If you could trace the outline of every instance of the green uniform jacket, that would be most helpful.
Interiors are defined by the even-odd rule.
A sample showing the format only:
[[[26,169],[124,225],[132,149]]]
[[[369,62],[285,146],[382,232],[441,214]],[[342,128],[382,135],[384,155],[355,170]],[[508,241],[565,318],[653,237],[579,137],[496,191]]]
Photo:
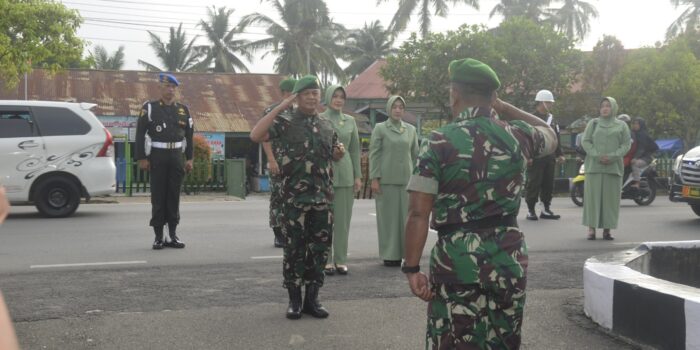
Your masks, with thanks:
[[[333,170],[334,176],[333,185],[336,187],[349,187],[354,185],[354,179],[361,179],[360,156],[360,148],[358,130],[356,123],[353,117],[331,109],[330,105],[333,94],[337,89],[343,89],[340,85],[335,85],[327,88],[325,99],[327,109],[320,115],[330,120],[338,136],[338,142],[342,143],[346,149],[345,155],[338,161],[333,161]]]
[[[380,178],[380,184],[399,185],[406,185],[412,173],[415,162],[418,152],[418,142],[417,133],[415,127],[402,121],[396,123],[389,119],[387,121],[376,124],[371,136],[369,156],[370,168],[370,179]],[[390,106],[394,103],[390,100],[387,105]],[[390,113],[390,107],[388,107],[388,113]]]
[[[629,129],[626,123],[615,118],[617,114],[618,108],[615,98],[607,97],[612,106],[611,117],[607,118],[600,117],[592,120],[587,124],[582,141],[582,146],[586,152],[585,167],[585,173],[595,173],[614,174],[622,177],[624,173],[623,157],[629,150],[632,142]],[[600,163],[601,156],[608,156],[612,162],[607,165]]]

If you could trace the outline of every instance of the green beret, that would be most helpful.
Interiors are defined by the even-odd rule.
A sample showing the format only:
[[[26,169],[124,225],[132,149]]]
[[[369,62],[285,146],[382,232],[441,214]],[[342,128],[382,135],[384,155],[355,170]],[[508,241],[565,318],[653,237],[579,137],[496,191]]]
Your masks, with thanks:
[[[448,71],[450,81],[454,82],[483,87],[491,91],[497,90],[501,85],[498,77],[491,67],[477,60],[469,58],[458,60],[453,61],[449,64]]]
[[[286,92],[292,92],[294,89],[295,84],[297,80],[292,78],[288,78],[283,80],[279,83],[279,87],[281,91]]]
[[[293,93],[299,93],[304,90],[311,89],[320,89],[320,83],[317,77],[313,75],[307,75],[296,81],[294,86]]]

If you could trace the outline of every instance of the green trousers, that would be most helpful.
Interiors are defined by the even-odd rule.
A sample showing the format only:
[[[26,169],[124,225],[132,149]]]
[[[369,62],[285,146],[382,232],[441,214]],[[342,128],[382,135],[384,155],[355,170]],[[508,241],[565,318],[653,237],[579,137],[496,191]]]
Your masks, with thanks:
[[[379,253],[381,260],[401,260],[404,256],[404,231],[407,218],[408,208],[408,194],[406,190],[406,185],[387,185],[381,184],[381,194],[376,194],[375,200],[376,208],[376,214],[378,233]]]
[[[620,201],[621,197],[622,177],[614,174],[586,173],[584,188],[584,207],[582,224],[588,227],[607,229],[616,229],[618,225]]]
[[[354,200],[353,186],[349,187],[334,187],[333,216],[334,220],[334,224],[332,242],[332,248],[328,264],[346,265],[347,261],[349,231]]]

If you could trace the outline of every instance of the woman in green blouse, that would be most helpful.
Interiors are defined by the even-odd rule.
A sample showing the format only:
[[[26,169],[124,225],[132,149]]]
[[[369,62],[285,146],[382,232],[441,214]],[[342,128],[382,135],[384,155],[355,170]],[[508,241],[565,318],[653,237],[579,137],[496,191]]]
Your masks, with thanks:
[[[360,149],[358,130],[353,117],[342,113],[346,98],[346,92],[342,86],[336,85],[328,87],[325,96],[326,110],[322,115],[331,120],[338,137],[338,141],[347,147],[347,151],[341,160],[333,162],[333,174],[334,199],[333,203],[334,225],[332,239],[332,247],[326,267],[326,274],[334,274],[336,270],[339,274],[344,275],[348,273],[347,256],[349,231],[355,192],[359,191],[361,184]]]
[[[618,108],[615,98],[607,97],[602,100],[600,107],[600,117],[590,121],[585,129],[582,144],[586,154],[585,164],[586,182],[584,188],[584,202],[583,225],[588,226],[588,240],[596,240],[596,228],[603,228],[603,240],[614,240],[609,230],[617,228],[618,222],[623,172],[624,172],[623,158],[630,148],[632,142],[629,129],[626,123],[615,118]]]
[[[418,140],[415,127],[402,121],[405,111],[405,100],[399,96],[391,96],[387,102],[386,110],[389,117],[387,121],[377,124],[372,132],[369,155],[371,187],[375,197],[380,259],[384,260],[385,266],[399,266],[401,260],[404,256],[404,231],[408,209],[408,199],[406,187],[414,166],[418,151]]]

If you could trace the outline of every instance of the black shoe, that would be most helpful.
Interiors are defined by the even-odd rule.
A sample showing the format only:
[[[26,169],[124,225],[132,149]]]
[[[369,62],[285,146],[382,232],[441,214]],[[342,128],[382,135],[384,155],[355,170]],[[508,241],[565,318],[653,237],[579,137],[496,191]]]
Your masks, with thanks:
[[[549,209],[545,209],[541,211],[540,218],[545,219],[551,219],[556,220],[560,219],[560,215],[557,215],[550,211],[552,210]]]
[[[170,241],[167,241],[163,243],[164,246],[174,248],[184,248],[186,244],[181,241],[179,239],[176,235],[172,235]]]
[[[288,288],[289,300],[290,298],[288,308],[286,312],[286,317],[289,319],[297,319],[301,318],[302,304],[301,287],[294,286]]]
[[[277,236],[275,236],[274,241],[274,247],[279,248],[284,248],[286,244],[285,243],[285,242],[281,237]]]
[[[163,249],[163,240],[156,239],[153,244],[152,247],[153,250],[159,250]]]
[[[538,219],[537,215],[536,214],[534,211],[528,211],[526,218],[528,220],[537,221]]]
[[[401,263],[401,261],[399,260],[384,260],[383,262],[385,266],[390,267],[400,267]]]
[[[318,298],[319,286],[315,284],[306,285],[306,292],[304,300],[304,304],[302,309],[302,313],[305,313],[317,318],[327,318],[329,315],[328,311],[319,303]]]

